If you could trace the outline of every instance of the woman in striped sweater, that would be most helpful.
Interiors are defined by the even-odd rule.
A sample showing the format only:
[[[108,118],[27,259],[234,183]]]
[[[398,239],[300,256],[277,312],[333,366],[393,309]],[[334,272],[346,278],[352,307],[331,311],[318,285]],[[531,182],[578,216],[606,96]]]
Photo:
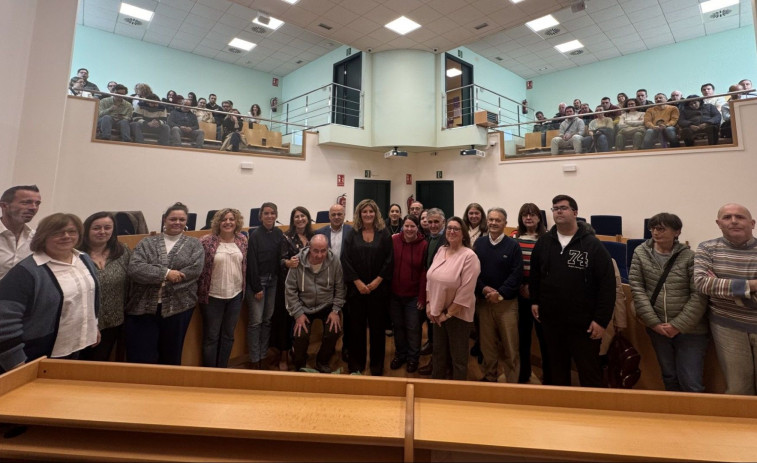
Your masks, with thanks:
[[[525,203],[520,209],[518,216],[518,227],[512,235],[520,245],[523,257],[523,277],[518,298],[519,308],[519,319],[518,323],[519,337],[520,370],[518,383],[528,383],[531,376],[531,335],[533,327],[535,327],[542,355],[543,384],[550,384],[548,362],[541,325],[534,322],[533,316],[531,312],[531,304],[528,286],[529,282],[531,254],[536,242],[546,231],[546,225],[541,221],[542,216],[539,207],[532,203]]]

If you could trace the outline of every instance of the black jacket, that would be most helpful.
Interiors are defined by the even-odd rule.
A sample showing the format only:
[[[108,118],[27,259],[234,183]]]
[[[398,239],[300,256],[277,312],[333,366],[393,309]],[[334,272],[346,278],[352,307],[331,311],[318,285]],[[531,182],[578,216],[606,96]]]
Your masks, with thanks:
[[[386,228],[375,231],[374,241],[368,243],[363,240],[361,230],[354,229],[347,233],[343,242],[341,253],[341,262],[343,269],[344,280],[347,286],[348,294],[353,294],[357,291],[354,281],[360,279],[364,284],[368,284],[379,276],[384,280],[378,289],[383,292],[391,288],[391,280],[393,273],[393,244],[391,236]]]
[[[605,328],[611,319],[615,301],[615,275],[610,255],[602,244],[585,224],[578,222],[578,230],[563,251],[558,240],[556,226],[537,240],[531,257],[530,292],[532,303],[539,305],[539,313],[541,321],[548,324],[568,325],[587,329],[593,320]]]
[[[283,233],[278,227],[274,226],[271,230],[267,230],[264,226],[260,226],[250,233],[249,243],[247,257],[247,282],[250,286],[254,294],[263,290],[260,278],[267,275],[278,275],[279,267],[281,260],[281,251],[282,243],[285,239]]]

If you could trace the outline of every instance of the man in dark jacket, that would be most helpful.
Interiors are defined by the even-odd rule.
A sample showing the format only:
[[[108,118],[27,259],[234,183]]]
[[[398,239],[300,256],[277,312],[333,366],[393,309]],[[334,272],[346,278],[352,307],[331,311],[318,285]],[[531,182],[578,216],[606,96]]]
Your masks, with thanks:
[[[694,142],[694,135],[698,133],[705,133],[708,139],[708,145],[714,145],[718,143],[719,130],[721,121],[721,114],[714,105],[702,102],[701,100],[693,100],[688,102],[680,112],[678,124],[681,128],[681,136],[686,146],[693,146]],[[687,99],[699,97],[696,95],[689,95]]]
[[[554,385],[571,385],[571,358],[576,362],[581,386],[590,387],[603,387],[602,372],[599,361],[599,352],[602,336],[611,318],[615,301],[615,281],[613,265],[609,254],[588,225],[577,222],[577,202],[568,195],[558,195],[553,200],[552,210],[555,226],[537,241],[531,257],[530,290],[533,317],[543,324],[545,339],[550,358],[552,378]]]
[[[171,129],[170,133],[171,143],[174,146],[181,146],[181,137],[190,137],[193,141],[192,148],[202,148],[204,143],[204,132],[199,129],[199,125],[195,114],[191,112],[190,100],[177,95],[176,100],[180,101],[182,106],[173,110],[168,117],[168,125]]]

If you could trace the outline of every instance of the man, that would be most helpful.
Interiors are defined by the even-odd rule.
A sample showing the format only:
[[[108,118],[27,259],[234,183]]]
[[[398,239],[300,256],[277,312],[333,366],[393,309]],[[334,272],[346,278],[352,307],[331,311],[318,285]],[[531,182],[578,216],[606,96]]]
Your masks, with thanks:
[[[227,114],[219,113],[212,113],[217,127],[216,139],[222,141],[223,133],[223,129],[222,125],[223,121]],[[233,102],[230,100],[224,100],[221,105],[220,111],[227,113],[233,109]],[[219,109],[216,105],[216,110],[220,110]]]
[[[573,105],[574,110],[577,114],[579,112],[582,106],[582,103],[580,99],[576,98],[575,100],[574,98]]]
[[[745,90],[750,90],[750,92],[742,94],[742,98],[753,98],[757,97],[755,93],[751,91],[753,89],[752,82],[751,80],[747,79],[742,79],[739,83],[743,88]]]
[[[615,119],[619,118],[621,113],[620,108],[612,103],[610,97],[603,97],[601,100],[601,106],[603,111],[605,111],[605,116],[611,119]]]
[[[437,251],[447,243],[445,235],[445,214],[440,208],[430,208],[427,212],[427,220],[429,228],[429,236],[426,237],[428,244],[426,255],[424,260],[426,271],[430,267]],[[426,355],[431,354],[433,350],[433,332],[431,324],[426,315],[425,311],[421,311],[422,323],[427,321],[427,341],[421,348],[420,355]],[[433,371],[433,362],[429,360],[429,363],[417,369],[420,375],[431,375]]]
[[[731,107],[730,102],[746,98],[744,93],[737,94],[732,94],[728,103],[721,108],[722,122],[720,129],[720,138],[732,138],[731,113]],[[729,93],[731,93],[745,90],[741,84],[734,84],[729,87]]]
[[[423,205],[420,201],[415,201],[410,204],[408,211],[408,215],[413,215],[418,218],[420,219],[420,216],[423,210]]]
[[[636,93],[636,97],[637,103],[638,106],[649,105],[653,104],[653,102],[648,100],[647,97],[647,90],[645,89],[638,89]],[[640,108],[639,111],[643,112],[647,111],[648,108]]]
[[[724,97],[714,97],[715,91],[715,86],[711,83],[705,83],[700,88],[701,92],[704,97],[704,103],[714,105],[718,112],[720,112],[722,107],[725,103]],[[687,97],[691,99],[691,96]]]
[[[681,136],[686,146],[694,146],[694,135],[698,133],[702,133],[706,134],[709,145],[716,145],[718,142],[721,118],[721,114],[714,105],[706,103],[702,104],[702,100],[696,99],[698,95],[689,95],[687,99],[694,99],[686,103],[686,104],[680,112],[678,123],[681,130]]]
[[[27,224],[32,220],[38,211],[41,203],[41,196],[36,185],[16,186],[8,189],[0,197],[0,209],[2,213],[0,220],[0,280],[18,262],[31,254],[30,245],[34,232]]]
[[[546,142],[546,132],[549,128],[551,124],[545,117],[542,111],[537,111],[535,114],[536,122],[533,127],[533,133],[541,133],[541,146],[544,146]]]
[[[339,260],[328,247],[328,240],[324,234],[316,234],[311,238],[310,246],[303,249],[298,255],[299,263],[297,267],[289,270],[285,284],[286,306],[288,312],[294,320],[293,341],[293,362],[297,371],[306,366],[308,356],[307,352],[310,341],[310,328],[315,320],[321,320],[323,327],[321,345],[316,358],[316,369],[323,373],[331,373],[329,364],[341,331],[340,314],[344,305],[346,292],[341,265]]]
[[[99,103],[99,110],[97,128],[98,132],[97,139],[110,140],[112,131],[114,124],[119,129],[122,141],[127,142],[131,142],[130,122],[133,111],[133,107],[131,103],[118,96],[114,96],[103,98]],[[128,91],[127,87],[118,83],[114,89],[114,93],[121,95],[126,95]]]
[[[100,91],[97,85],[93,83],[88,81],[89,73],[86,68],[81,68],[77,70],[77,76],[83,78],[85,82],[82,89],[90,92],[95,91]],[[98,94],[97,97],[102,98],[103,96]]]
[[[190,137],[193,140],[192,147],[197,148],[202,148],[204,143],[204,132],[199,129],[199,125],[196,117],[191,111],[191,103],[188,99],[184,99],[182,95],[176,95],[175,100],[182,106],[173,110],[168,117],[168,123],[170,130],[171,145],[176,146],[181,146],[181,140],[182,136]]]
[[[664,104],[668,101],[666,95],[662,93],[655,94],[655,102],[659,105],[649,108],[646,112],[644,118],[644,123],[646,130],[642,146],[645,149],[651,149],[655,142],[659,139],[663,148],[668,144],[672,147],[678,147],[679,143],[676,131],[676,127],[679,117],[679,112],[678,108],[672,105]]]
[[[561,122],[559,129],[559,136],[555,137],[551,140],[551,154],[558,155],[561,148],[567,148],[572,146],[576,154],[581,153],[582,139],[585,129],[585,124],[583,120],[575,116],[573,107],[568,106],[565,110],[566,119]]]
[[[594,109],[597,113],[596,118],[592,119],[588,125],[587,130],[587,136],[582,137],[582,151],[587,152],[593,148],[597,152],[607,152],[614,141],[615,130],[615,126],[612,119],[604,115],[602,105]]]
[[[144,132],[158,134],[158,145],[169,145],[170,128],[167,123],[167,113],[164,106],[160,105],[160,97],[154,93],[146,96],[147,100],[133,112],[132,121],[130,125],[134,138],[137,143],[144,143]]]
[[[210,95],[209,93],[208,101],[206,105],[207,109],[212,110],[210,111],[215,111],[220,109],[219,105],[216,103],[217,99],[216,95],[211,93]]]
[[[757,346],[755,339],[757,331],[757,240],[753,236],[755,221],[747,208],[739,204],[729,203],[719,209],[716,222],[723,236],[700,243],[695,255],[694,280],[697,291],[709,297],[708,303],[710,326],[718,359],[726,381],[726,394],[753,395],[757,394],[757,374],[756,370]]]
[[[542,324],[550,360],[552,381],[556,385],[571,385],[571,358],[575,361],[581,386],[587,387],[603,387],[602,372],[599,360],[599,352],[602,336],[611,318],[615,301],[615,278],[613,265],[609,254],[588,225],[577,222],[578,209],[576,201],[568,195],[558,195],[553,200],[552,212],[555,224],[550,231],[539,238],[532,252],[529,287],[532,303],[532,313],[535,319]]]
[[[490,382],[498,382],[498,359],[504,354],[504,374],[508,383],[517,383],[520,370],[518,325],[518,298],[523,266],[522,252],[517,241],[504,235],[504,229],[507,223],[507,215],[504,209],[496,207],[487,211],[487,220],[488,234],[478,238],[474,244],[474,250],[480,261],[481,269],[476,285],[477,304],[476,308],[479,318],[480,347],[483,357],[482,370],[484,375],[481,381]]]
[[[329,216],[330,226],[318,229],[314,234],[320,234],[326,237],[329,248],[338,260],[341,256],[341,251],[343,243],[347,235],[352,231],[352,227],[348,224],[344,224],[345,216],[345,207],[339,204],[333,204],[329,210]]]

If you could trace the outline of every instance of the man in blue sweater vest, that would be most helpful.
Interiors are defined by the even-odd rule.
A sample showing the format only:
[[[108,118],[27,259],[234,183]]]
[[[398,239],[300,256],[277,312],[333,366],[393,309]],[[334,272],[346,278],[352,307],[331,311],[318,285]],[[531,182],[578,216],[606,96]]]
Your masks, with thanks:
[[[515,239],[505,236],[504,231],[507,221],[507,215],[504,209],[496,207],[487,211],[487,220],[488,234],[479,237],[474,244],[474,249],[480,261],[481,271],[476,285],[477,303],[476,309],[479,316],[479,328],[481,348],[483,359],[482,369],[484,374],[482,381],[496,382],[498,377],[498,360],[500,356],[500,345],[505,356],[504,373],[508,383],[517,383],[520,368],[518,326],[518,303],[517,298],[522,277],[523,260],[520,247]]]

